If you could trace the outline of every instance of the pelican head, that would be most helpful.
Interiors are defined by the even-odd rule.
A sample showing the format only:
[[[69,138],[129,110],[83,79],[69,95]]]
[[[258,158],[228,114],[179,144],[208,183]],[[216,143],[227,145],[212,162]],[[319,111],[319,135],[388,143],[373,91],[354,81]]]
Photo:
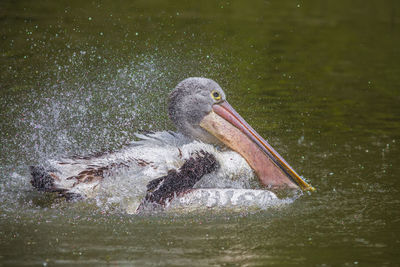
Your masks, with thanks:
[[[304,190],[314,190],[314,188],[305,182],[281,156],[231,107],[227,101],[225,93],[219,85],[214,81],[209,78],[187,78],[179,83],[170,95],[169,104],[169,115],[179,131],[188,136],[207,143],[222,143],[231,149],[239,153],[248,163],[257,175],[261,183],[268,187],[277,188],[285,187],[292,188],[300,188]]]

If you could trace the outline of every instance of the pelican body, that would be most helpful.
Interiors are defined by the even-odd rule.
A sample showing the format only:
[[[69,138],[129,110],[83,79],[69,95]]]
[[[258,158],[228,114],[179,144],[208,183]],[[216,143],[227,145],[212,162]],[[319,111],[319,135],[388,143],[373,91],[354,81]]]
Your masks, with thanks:
[[[144,168],[156,170],[149,180],[144,181],[147,186],[143,202],[139,207],[144,203],[152,202],[164,205],[175,197],[184,195],[195,190],[195,185],[200,183],[203,177],[208,176],[225,168],[224,173],[228,173],[226,160],[218,155],[219,148],[229,153],[230,159],[234,159],[244,166],[249,166],[256,175],[261,185],[267,188],[285,188],[307,190],[315,189],[305,182],[283,158],[237,113],[227,101],[225,93],[219,85],[211,79],[194,77],[186,79],[180,82],[170,94],[168,111],[170,118],[177,128],[178,133],[167,133],[163,132],[147,136],[139,135],[143,140],[115,153],[105,154],[94,157],[78,157],[56,161],[51,161],[50,168],[31,166],[31,184],[40,191],[55,192],[68,198],[79,197],[83,198],[95,196],[100,187],[107,183],[105,174],[122,168],[134,170],[139,173]],[[153,144],[157,138],[157,148],[153,147],[153,159],[146,158],[143,152],[146,144]],[[178,158],[170,165],[170,159],[162,153],[160,149],[172,146],[174,152],[170,153],[171,158]],[[204,144],[201,148],[186,151],[187,145],[192,142],[197,145]],[[165,159],[159,163],[157,157]],[[156,136],[170,136],[163,139]],[[147,145],[147,149],[152,149]]]

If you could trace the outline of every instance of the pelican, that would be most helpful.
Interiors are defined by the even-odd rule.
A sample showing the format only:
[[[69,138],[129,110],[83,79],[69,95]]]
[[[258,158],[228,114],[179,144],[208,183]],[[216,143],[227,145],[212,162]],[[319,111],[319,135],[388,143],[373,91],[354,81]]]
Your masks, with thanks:
[[[215,81],[206,78],[192,77],[181,81],[170,94],[168,107],[169,117],[177,129],[177,133],[168,131],[146,134],[137,134],[138,140],[117,152],[86,156],[49,160],[47,166],[31,166],[31,183],[38,191],[53,192],[68,199],[81,198],[94,198],[107,187],[108,193],[118,195],[120,190],[140,196],[141,200],[137,211],[146,203],[156,203],[164,206],[175,197],[196,192],[204,192],[204,187],[216,187],[213,192],[225,192],[226,184],[219,182],[240,175],[256,177],[263,189],[285,188],[314,191],[313,187],[300,177],[292,167],[235,111],[227,101],[225,93]],[[119,179],[120,172],[127,172],[129,178]],[[208,183],[201,181],[208,179]]]

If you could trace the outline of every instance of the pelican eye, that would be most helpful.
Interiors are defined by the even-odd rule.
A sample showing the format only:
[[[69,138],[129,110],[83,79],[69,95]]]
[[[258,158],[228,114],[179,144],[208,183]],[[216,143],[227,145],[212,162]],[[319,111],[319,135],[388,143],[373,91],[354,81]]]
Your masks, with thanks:
[[[219,101],[221,99],[221,95],[215,90],[214,89],[211,93],[212,98],[217,101]]]

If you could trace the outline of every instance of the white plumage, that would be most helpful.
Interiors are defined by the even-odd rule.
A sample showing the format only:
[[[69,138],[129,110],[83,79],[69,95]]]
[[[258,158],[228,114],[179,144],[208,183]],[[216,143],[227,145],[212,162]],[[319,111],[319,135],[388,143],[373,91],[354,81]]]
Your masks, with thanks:
[[[221,149],[212,145],[192,140],[179,133],[163,131],[149,134],[136,134],[139,140],[132,143],[118,152],[104,154],[100,156],[71,158],[56,160],[49,160],[50,169],[55,169],[54,174],[58,176],[55,180],[55,187],[68,190],[68,192],[78,194],[88,198],[95,198],[100,205],[116,204],[131,212],[136,209],[146,194],[146,185],[152,180],[165,175],[172,169],[179,169],[185,161],[199,151],[208,152],[215,156],[220,166],[216,172],[204,176],[193,188],[224,188],[249,189],[259,185],[252,170],[244,159],[237,153],[231,150]],[[80,182],[77,178],[78,174],[92,168],[101,168],[106,166],[113,166],[104,173],[104,178],[91,181]]]
[[[313,190],[268,143],[253,129],[244,120],[229,104],[221,87],[212,80],[204,78],[188,78],[178,84],[170,94],[168,110],[170,118],[174,123],[180,133],[166,131],[148,134],[136,134],[138,139],[118,152],[82,157],[65,158],[58,160],[49,160],[47,169],[39,166],[31,166],[32,177],[31,184],[40,191],[55,192],[70,199],[76,197],[91,198],[96,200],[102,206],[117,205],[129,212],[135,212],[140,204],[141,211],[148,202],[167,207],[174,203],[189,205],[202,203],[207,207],[222,205],[235,206],[254,204],[267,206],[278,201],[274,193],[262,189],[262,185],[267,187],[282,188]]]

